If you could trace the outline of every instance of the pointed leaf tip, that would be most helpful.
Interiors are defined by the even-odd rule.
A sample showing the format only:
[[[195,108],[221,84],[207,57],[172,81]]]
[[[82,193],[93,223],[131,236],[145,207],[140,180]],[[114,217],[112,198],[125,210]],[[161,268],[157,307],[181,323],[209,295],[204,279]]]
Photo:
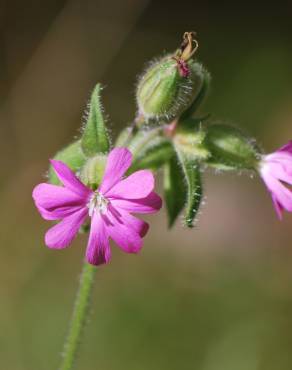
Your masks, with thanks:
[[[89,106],[89,112],[86,124],[83,133],[81,140],[82,149],[85,155],[89,157],[99,153],[105,153],[109,151],[109,139],[105,124],[105,121],[103,115],[103,111],[100,98],[101,89],[101,85],[97,84],[92,93]]]

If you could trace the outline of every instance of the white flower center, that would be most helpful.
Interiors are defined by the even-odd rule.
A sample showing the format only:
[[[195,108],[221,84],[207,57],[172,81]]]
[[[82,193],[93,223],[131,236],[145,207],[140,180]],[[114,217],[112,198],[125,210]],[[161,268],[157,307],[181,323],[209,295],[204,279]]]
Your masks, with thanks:
[[[89,210],[89,216],[92,217],[94,211],[96,211],[103,214],[106,213],[108,207],[109,201],[108,199],[104,197],[101,193],[96,191],[91,198],[87,206],[88,206]]]

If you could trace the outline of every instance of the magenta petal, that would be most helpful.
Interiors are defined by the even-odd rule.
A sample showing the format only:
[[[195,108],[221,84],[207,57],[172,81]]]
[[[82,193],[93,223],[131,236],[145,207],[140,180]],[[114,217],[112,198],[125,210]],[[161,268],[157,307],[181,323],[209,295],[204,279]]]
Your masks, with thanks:
[[[42,217],[46,220],[59,220],[71,215],[72,214],[80,210],[84,206],[70,206],[60,207],[53,210],[48,210],[37,205],[37,208]]]
[[[65,218],[60,222],[48,230],[45,236],[45,241],[46,245],[50,248],[60,249],[65,248],[71,243],[85,219],[88,214],[88,208],[81,208],[80,210]]]
[[[278,149],[277,153],[279,151],[289,152],[288,153],[292,154],[292,140],[290,140],[290,141],[279,149]]]
[[[281,152],[279,151],[265,156],[265,161],[264,168],[268,168],[268,171],[275,177],[277,177],[275,173],[274,174],[274,170],[279,170],[280,168],[289,175],[292,176],[292,156],[290,153],[286,152]]]
[[[130,166],[132,161],[132,154],[128,149],[124,148],[114,148],[109,154],[103,179],[101,185],[99,189],[105,195],[117,182],[121,180],[122,176],[123,176]]]
[[[278,179],[287,183],[288,184],[292,184],[292,159],[291,157],[290,162],[288,168],[286,167],[284,163],[280,163],[274,162],[269,163],[269,172],[272,176],[274,178]]]
[[[283,213],[283,208],[276,198],[277,197],[273,194],[271,194],[272,199],[275,210],[280,221],[281,219],[282,221],[283,216],[282,211]]]
[[[119,222],[124,224],[128,228],[132,229],[142,237],[144,237],[147,233],[149,229],[149,224],[146,222],[132,215],[128,212],[121,209],[115,209],[114,212],[113,212]]]
[[[69,206],[73,206],[85,204],[85,200],[79,195],[64,187],[45,183],[41,183],[34,188],[32,196],[37,206],[43,208],[47,209],[51,209],[59,207]]]
[[[64,163],[60,161],[54,160],[50,160],[51,163],[59,179],[64,185],[66,188],[79,195],[82,197],[87,197],[90,192],[90,189],[89,189],[79,180],[71,169]]]
[[[90,233],[86,253],[86,258],[89,263],[94,265],[98,265],[110,262],[111,254],[109,242],[109,237],[103,220],[100,214],[94,212],[92,217]]]
[[[154,186],[154,178],[152,173],[148,170],[141,170],[135,172],[124,180],[120,181],[107,192],[107,196],[110,198],[114,198],[135,199],[144,198],[153,190]]]
[[[123,222],[125,222],[118,210],[113,209],[113,207],[106,213],[106,218],[108,221],[106,225],[107,230],[110,236],[121,249],[128,253],[138,253],[142,247],[143,243],[141,236],[136,232],[134,228]]]
[[[275,178],[268,172],[264,172],[263,174],[262,172],[262,177],[268,189],[271,193],[273,195],[274,205],[275,203],[275,199],[281,206],[281,207],[291,212],[292,210],[292,192],[287,188],[278,180]]]
[[[149,229],[149,225],[148,223],[144,221],[139,219],[140,218],[135,217],[128,213],[124,213],[123,216],[122,216],[125,223],[129,228],[131,228],[142,237],[144,237],[147,233]]]
[[[154,193],[156,192],[151,192],[148,196],[142,199],[131,199],[133,200],[117,199],[111,200],[111,202],[115,208],[120,208],[126,211],[134,213],[140,213],[145,214],[154,213],[158,211],[161,207],[162,205],[162,201],[158,194]]]
[[[283,185],[280,182],[277,186],[277,190],[273,192],[278,202],[279,203],[280,203],[283,208],[290,212],[292,212],[292,192]]]

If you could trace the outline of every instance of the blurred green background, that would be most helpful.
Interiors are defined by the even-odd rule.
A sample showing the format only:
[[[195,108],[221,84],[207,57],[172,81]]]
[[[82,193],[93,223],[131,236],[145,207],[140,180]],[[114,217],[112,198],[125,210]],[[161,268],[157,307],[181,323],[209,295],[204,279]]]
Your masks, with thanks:
[[[134,89],[137,78],[148,60],[178,46],[184,31],[197,30],[200,45],[198,57],[209,69],[213,77],[212,92],[203,110],[219,121],[239,125],[259,140],[268,153],[292,138],[292,46],[291,2],[239,2],[126,0],[8,1],[2,0],[0,4],[0,162],[1,168],[0,191],[0,370],[48,370],[57,368],[84,254],[86,237],[79,237],[69,249],[62,251],[47,250],[43,242],[43,235],[49,225],[40,218],[31,201],[32,187],[43,179],[48,165],[48,158],[78,135],[82,116],[92,88],[98,80],[105,85],[103,99],[113,137],[128,122],[132,120],[135,112]],[[92,311],[76,369],[131,370],[290,370],[292,366],[292,216],[287,214],[282,222],[277,221],[269,196],[260,179],[234,174],[215,175],[209,171],[205,177],[206,202],[195,230],[186,230],[179,224],[171,231],[167,230],[164,210],[150,219],[152,227],[141,254],[137,256],[123,254],[114,246],[112,263],[98,270]]]

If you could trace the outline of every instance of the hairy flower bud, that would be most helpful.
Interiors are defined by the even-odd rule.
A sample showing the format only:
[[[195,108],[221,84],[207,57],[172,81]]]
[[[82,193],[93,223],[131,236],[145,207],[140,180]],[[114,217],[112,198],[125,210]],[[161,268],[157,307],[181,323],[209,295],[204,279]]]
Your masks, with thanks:
[[[164,120],[168,122],[179,116],[190,107],[203,86],[204,76],[205,71],[202,65],[190,59],[198,47],[195,41],[195,47],[192,33],[185,33],[184,40],[180,50],[173,55],[168,55],[150,66],[141,78],[138,84],[137,91],[137,100],[139,115],[143,116],[147,122],[148,119]]]
[[[252,139],[244,135],[241,131],[234,127],[225,125],[213,125],[208,128],[204,143],[205,147],[210,151],[210,156],[207,163],[218,170],[246,169],[252,170],[257,168],[258,163],[260,156],[260,150]]]

